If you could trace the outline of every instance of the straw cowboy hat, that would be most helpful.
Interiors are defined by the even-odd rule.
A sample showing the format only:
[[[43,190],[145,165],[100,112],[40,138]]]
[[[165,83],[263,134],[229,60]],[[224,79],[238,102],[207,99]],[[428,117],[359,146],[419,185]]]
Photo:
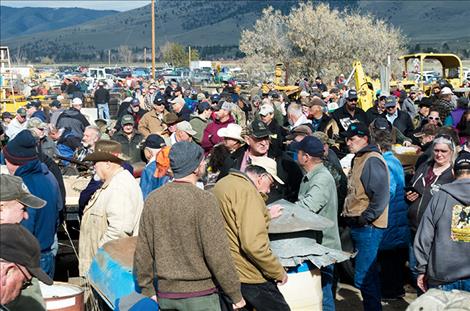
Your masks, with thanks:
[[[94,152],[86,156],[82,161],[100,162],[104,161],[105,162],[110,161],[108,162],[120,163],[129,160],[130,158],[123,154],[121,144],[115,141],[109,140],[100,140],[96,142],[96,143]]]
[[[239,125],[234,123],[230,123],[227,127],[219,129],[216,134],[220,137],[224,137],[233,139],[237,140],[241,142],[244,142],[244,140],[241,136],[242,131],[242,127]]]

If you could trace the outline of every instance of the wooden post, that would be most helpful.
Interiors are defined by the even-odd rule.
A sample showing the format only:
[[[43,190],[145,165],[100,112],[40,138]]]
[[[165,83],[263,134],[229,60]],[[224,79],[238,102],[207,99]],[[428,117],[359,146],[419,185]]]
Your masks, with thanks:
[[[152,32],[152,38],[151,42],[152,46],[152,79],[155,79],[155,0],[152,0],[151,5],[151,10]]]
[[[190,67],[191,63],[191,48],[189,45],[188,49],[189,47],[188,56],[188,67]]]
[[[146,56],[147,58],[146,53],[146,48],[144,48],[144,67],[148,66],[146,64]]]

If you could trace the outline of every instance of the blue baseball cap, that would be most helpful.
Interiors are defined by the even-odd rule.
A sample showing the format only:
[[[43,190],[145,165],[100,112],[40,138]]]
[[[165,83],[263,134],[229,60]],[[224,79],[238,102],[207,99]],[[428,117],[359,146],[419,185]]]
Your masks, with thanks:
[[[311,136],[306,136],[298,145],[298,150],[301,150],[306,153],[313,157],[322,157],[324,153],[324,148],[323,144],[317,137]]]

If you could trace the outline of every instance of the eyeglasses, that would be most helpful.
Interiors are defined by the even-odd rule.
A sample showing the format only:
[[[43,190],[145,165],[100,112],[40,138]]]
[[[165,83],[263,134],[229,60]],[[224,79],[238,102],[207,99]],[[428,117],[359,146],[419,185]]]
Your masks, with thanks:
[[[25,279],[23,282],[21,289],[22,290],[24,290],[32,285],[32,278],[28,278],[28,277],[24,272],[19,265],[15,263],[15,265],[18,269],[23,275]]]

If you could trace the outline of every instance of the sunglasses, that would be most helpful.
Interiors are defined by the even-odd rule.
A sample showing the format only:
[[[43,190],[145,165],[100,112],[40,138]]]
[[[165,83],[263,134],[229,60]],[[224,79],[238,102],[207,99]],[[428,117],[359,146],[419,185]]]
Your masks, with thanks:
[[[440,119],[440,117],[428,117],[429,120],[434,120],[439,121]]]
[[[32,278],[30,279],[24,272],[19,265],[15,263],[15,265],[18,269],[23,275],[25,279],[25,280],[22,285],[21,290],[24,290],[32,285]]]

